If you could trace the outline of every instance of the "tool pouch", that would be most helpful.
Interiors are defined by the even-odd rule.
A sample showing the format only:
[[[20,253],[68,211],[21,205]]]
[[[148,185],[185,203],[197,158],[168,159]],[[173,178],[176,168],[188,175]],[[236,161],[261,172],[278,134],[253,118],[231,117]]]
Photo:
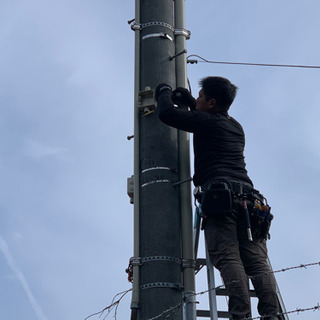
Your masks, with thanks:
[[[252,228],[253,228],[254,238],[264,240],[270,239],[270,235],[269,232],[271,225],[271,221],[273,220],[273,216],[271,213],[271,208],[268,204],[264,204],[261,200],[255,199],[253,203],[253,208],[252,208],[250,217]]]
[[[233,202],[233,197],[231,191],[226,183],[222,182],[213,182],[206,188],[203,194],[201,203],[201,207],[202,211],[206,217],[210,218],[211,217],[216,217],[214,218],[222,217],[232,212]]]

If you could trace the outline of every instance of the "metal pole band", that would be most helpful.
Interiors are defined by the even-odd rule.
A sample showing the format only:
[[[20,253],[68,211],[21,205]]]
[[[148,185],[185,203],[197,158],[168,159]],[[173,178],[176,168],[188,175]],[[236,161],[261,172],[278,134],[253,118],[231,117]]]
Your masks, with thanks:
[[[181,262],[181,259],[173,257],[165,256],[149,256],[151,257],[147,257],[141,258],[141,263],[151,262],[160,261],[165,261],[178,263],[180,266]]]
[[[143,290],[153,288],[170,288],[182,291],[183,290],[183,286],[181,284],[177,283],[169,283],[161,282],[157,282],[155,283],[151,283],[140,286],[140,290]]]
[[[151,33],[153,34],[148,34],[142,37],[142,41],[143,40],[150,38],[158,37],[170,40],[171,41],[173,41],[173,38],[166,33]]]
[[[173,183],[172,181],[165,179],[163,180],[156,180],[145,183],[141,185],[141,189],[142,188],[155,183]]]
[[[154,22],[149,22],[141,24],[141,30],[145,28],[157,26],[161,26],[169,29],[173,32],[175,32],[175,31],[174,27],[167,23],[158,21],[152,21]]]
[[[177,172],[177,170],[173,168],[165,167],[150,167],[152,168],[148,168],[141,171],[141,173],[144,173],[149,171],[158,170],[166,170],[170,171]]]

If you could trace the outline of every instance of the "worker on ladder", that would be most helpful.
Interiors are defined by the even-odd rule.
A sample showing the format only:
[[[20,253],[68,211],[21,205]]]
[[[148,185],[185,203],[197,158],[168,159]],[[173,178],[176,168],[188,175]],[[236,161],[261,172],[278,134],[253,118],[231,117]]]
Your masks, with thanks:
[[[200,190],[198,194],[204,216],[203,226],[210,257],[214,266],[220,271],[229,296],[229,309],[230,319],[236,320],[243,319],[251,316],[249,289],[247,276],[251,277],[259,301],[257,310],[264,320],[278,320],[279,308],[276,290],[276,283],[267,260],[267,253],[266,242],[272,217],[270,209],[262,195],[254,188],[245,168],[244,153],[245,138],[242,126],[234,119],[228,115],[228,111],[237,93],[237,87],[227,79],[220,77],[206,77],[200,81],[201,88],[198,99],[194,99],[189,91],[184,88],[178,88],[173,91],[171,87],[164,83],[158,85],[155,92],[158,108],[159,117],[164,123],[178,129],[193,133],[195,173],[193,179],[195,185]]]

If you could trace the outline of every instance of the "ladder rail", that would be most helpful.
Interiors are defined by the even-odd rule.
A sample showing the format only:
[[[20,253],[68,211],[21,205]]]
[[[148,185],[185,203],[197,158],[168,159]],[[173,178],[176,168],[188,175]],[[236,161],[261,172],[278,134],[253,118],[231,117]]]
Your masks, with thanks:
[[[205,247],[206,259],[197,259],[199,243],[200,234],[201,218],[201,207],[196,207],[195,215],[194,220],[194,249],[195,257],[196,261],[202,261],[200,265],[206,264],[207,272],[208,291],[209,301],[209,311],[205,310],[197,310],[197,317],[203,317],[210,318],[210,320],[217,320],[220,318],[228,318],[229,313],[224,311],[218,311],[217,300],[217,295],[214,274],[214,267],[211,261],[209,252],[207,246],[207,242],[205,239]],[[281,295],[279,287],[276,280],[276,289],[279,305],[281,316],[281,320],[289,320],[288,314],[287,314],[284,302]],[[250,297],[256,297],[254,290],[250,290]],[[271,270],[273,270],[270,261],[268,257],[267,261],[269,265]]]
[[[216,284],[215,286],[214,270],[210,257],[206,242],[205,240],[206,254],[206,259],[207,275],[208,287],[209,291],[208,294],[209,298],[210,316],[210,320],[218,320],[218,311],[217,306],[216,289],[215,291]]]
[[[282,297],[280,291],[279,287],[276,280],[276,289],[278,301],[280,309],[280,311],[282,314],[281,316],[283,320],[289,320],[289,316],[288,316],[286,308]],[[269,257],[268,256],[267,261],[269,265],[271,270],[273,270]]]

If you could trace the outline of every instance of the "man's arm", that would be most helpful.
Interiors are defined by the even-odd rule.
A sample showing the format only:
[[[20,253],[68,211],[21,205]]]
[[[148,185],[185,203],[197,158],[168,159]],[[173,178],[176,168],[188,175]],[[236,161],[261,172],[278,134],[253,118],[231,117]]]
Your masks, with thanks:
[[[156,92],[156,96],[157,102],[158,107],[159,117],[161,121],[168,125],[176,128],[180,130],[191,132],[199,132],[204,129],[204,123],[208,119],[208,115],[202,112],[196,111],[190,111],[184,108],[182,109],[174,107],[174,104],[172,100],[172,91],[170,87],[164,84],[157,86]]]

